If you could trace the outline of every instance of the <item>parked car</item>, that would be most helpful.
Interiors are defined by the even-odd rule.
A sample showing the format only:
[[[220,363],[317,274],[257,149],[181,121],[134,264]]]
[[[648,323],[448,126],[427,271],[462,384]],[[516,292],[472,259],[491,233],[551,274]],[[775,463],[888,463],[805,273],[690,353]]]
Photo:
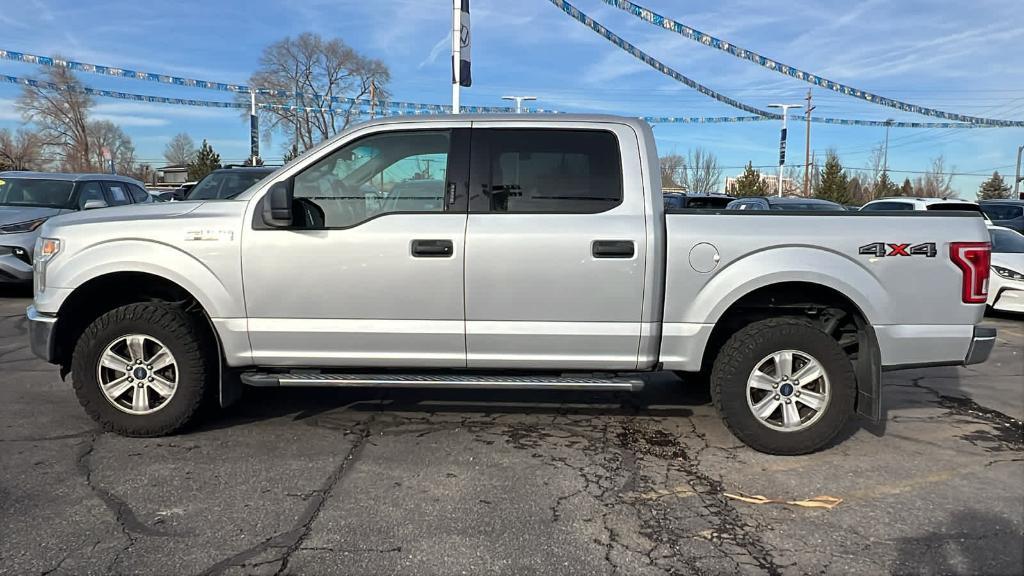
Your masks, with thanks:
[[[1024,233],[1024,200],[1001,199],[1003,200],[984,200],[979,202],[980,208],[988,217],[994,225],[1009,228],[1019,232]]]
[[[31,281],[33,273],[32,264],[33,248],[41,226],[48,218],[74,211],[137,203],[149,203],[153,201],[142,183],[134,179],[108,174],[71,174],[9,171],[0,173],[0,283],[26,283]]]
[[[200,200],[227,199],[235,197],[276,170],[274,167],[232,167],[215,170],[197,182],[189,191],[185,199],[190,200]]]
[[[666,193],[664,196],[664,207],[666,211],[688,209],[724,209],[735,197],[722,194],[697,194],[691,195],[680,193]]]
[[[156,200],[161,202],[172,201],[180,201],[185,199],[188,193],[198,182],[186,182],[175,188],[171,189],[166,189],[156,190],[152,192]]]
[[[992,247],[991,266],[993,272],[990,277],[988,305],[996,310],[1024,313],[1024,235],[1015,230],[998,226],[989,226]]]
[[[399,117],[362,122],[318,146],[230,200],[174,203],[61,216],[43,224],[36,262],[40,277],[28,315],[32,351],[74,376],[76,394],[87,413],[105,429],[136,437],[170,434],[193,422],[206,398],[230,405],[244,386],[418,387],[632,391],[645,385],[639,373],[663,369],[710,375],[711,397],[727,425],[740,440],[774,455],[807,453],[834,441],[854,413],[881,419],[881,369],[984,362],[994,345],[995,330],[977,326],[985,311],[990,245],[983,220],[961,212],[853,214],[839,208],[809,216],[772,210],[664,212],[652,127],[637,118],[562,114]],[[367,183],[384,196],[365,193]]]
[[[847,211],[845,207],[840,204],[824,200],[800,197],[786,197],[767,196],[763,197],[749,197],[741,198],[731,201],[725,208],[729,210],[760,210],[791,211]]]
[[[864,211],[902,211],[925,210],[967,211],[980,212],[981,208],[978,203],[956,198],[943,199],[939,198],[893,197],[887,197],[868,202],[859,210]]]

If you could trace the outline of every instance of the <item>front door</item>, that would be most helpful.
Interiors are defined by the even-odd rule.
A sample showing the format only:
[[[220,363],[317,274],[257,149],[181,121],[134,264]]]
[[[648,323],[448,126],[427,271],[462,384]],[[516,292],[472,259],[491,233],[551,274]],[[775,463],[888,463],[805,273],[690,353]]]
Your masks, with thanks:
[[[468,366],[483,368],[573,368],[621,370],[636,369],[641,335],[647,248],[644,199],[636,134],[624,126],[610,124],[608,130],[562,128],[556,129],[519,128],[496,122],[474,122],[469,214],[466,243],[466,313]],[[627,153],[632,161],[622,162]]]
[[[454,124],[437,129],[377,132],[357,137],[304,168],[292,180],[298,225],[287,229],[261,227],[258,205],[253,222],[243,234],[243,277],[250,338],[255,364],[283,366],[400,366],[465,367],[465,351],[463,278],[468,131]]]

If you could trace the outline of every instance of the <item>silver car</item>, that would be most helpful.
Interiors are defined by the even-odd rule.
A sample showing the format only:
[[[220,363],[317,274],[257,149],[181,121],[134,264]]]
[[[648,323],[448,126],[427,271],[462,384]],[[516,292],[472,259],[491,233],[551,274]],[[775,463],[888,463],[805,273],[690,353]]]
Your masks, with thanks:
[[[41,225],[51,217],[79,210],[137,203],[147,203],[153,201],[140,181],[112,174],[75,174],[32,172],[0,172],[0,283],[26,283],[32,280],[32,251]]]

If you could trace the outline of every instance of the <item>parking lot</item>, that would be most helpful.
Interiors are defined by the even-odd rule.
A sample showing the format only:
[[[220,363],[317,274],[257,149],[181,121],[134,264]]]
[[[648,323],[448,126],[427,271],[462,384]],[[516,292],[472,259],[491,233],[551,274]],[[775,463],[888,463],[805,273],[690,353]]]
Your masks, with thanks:
[[[143,574],[503,574],[947,573],[1019,574],[1024,566],[1024,437],[1024,322],[1007,316],[990,320],[1000,329],[998,345],[988,363],[967,368],[933,368],[885,375],[885,427],[852,426],[837,445],[808,457],[773,457],[753,452],[729,436],[704,393],[667,373],[652,376],[639,394],[460,391],[249,390],[241,404],[185,435],[155,439],[130,439],[98,432],[54,367],[32,357],[26,337],[26,294],[6,291],[0,303],[0,574],[138,573]],[[834,509],[748,503],[726,493],[793,501],[825,495],[843,499]]]

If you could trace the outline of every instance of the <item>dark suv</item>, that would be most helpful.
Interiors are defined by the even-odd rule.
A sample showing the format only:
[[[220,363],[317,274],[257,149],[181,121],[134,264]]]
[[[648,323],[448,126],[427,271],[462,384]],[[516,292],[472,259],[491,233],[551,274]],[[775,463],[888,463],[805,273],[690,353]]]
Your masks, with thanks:
[[[188,193],[185,200],[201,200],[228,199],[236,196],[275,171],[277,167],[230,167],[215,170],[200,180]]]
[[[987,215],[994,225],[1010,228],[1019,232],[1024,233],[1024,200],[1002,199],[997,200],[983,200],[979,202],[982,211]]]

